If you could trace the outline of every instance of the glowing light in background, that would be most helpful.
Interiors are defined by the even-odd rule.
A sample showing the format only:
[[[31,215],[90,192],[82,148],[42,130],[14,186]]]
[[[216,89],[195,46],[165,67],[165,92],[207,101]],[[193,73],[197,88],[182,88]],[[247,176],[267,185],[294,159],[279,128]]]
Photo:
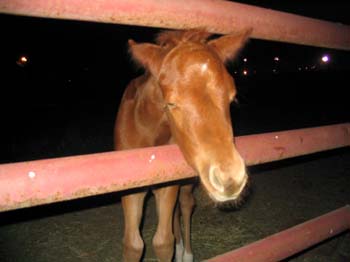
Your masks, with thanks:
[[[275,56],[274,59],[274,61],[278,62],[280,60],[278,56]]]
[[[244,58],[243,61],[246,62],[248,61],[247,58]]]
[[[323,55],[321,59],[323,63],[327,63],[331,60],[330,59],[329,55]]]
[[[243,72],[242,72],[244,76],[247,76],[248,74],[248,70],[243,70]]]
[[[29,61],[28,57],[23,55],[24,56],[21,56],[17,59],[16,64],[20,66],[22,66],[22,67],[27,65]]]

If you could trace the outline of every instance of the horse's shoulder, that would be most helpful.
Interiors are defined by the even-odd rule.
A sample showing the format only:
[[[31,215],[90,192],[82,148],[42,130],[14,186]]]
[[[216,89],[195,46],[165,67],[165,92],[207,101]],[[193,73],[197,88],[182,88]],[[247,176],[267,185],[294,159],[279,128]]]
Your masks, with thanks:
[[[149,78],[148,74],[144,74],[130,81],[124,93],[124,99],[128,100],[133,99],[134,99],[137,93],[137,90],[143,86],[147,81]]]

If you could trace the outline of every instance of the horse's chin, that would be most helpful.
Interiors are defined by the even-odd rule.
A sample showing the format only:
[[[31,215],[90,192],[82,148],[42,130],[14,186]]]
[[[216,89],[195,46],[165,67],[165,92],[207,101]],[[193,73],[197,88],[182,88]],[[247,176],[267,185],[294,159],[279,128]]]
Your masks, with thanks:
[[[247,200],[252,191],[252,189],[249,180],[248,180],[246,184],[238,196],[235,195],[230,197],[231,196],[223,196],[219,194],[209,194],[213,201],[214,199],[215,207],[216,207],[220,210],[225,211],[231,211],[236,210],[242,207],[244,203],[246,203]]]

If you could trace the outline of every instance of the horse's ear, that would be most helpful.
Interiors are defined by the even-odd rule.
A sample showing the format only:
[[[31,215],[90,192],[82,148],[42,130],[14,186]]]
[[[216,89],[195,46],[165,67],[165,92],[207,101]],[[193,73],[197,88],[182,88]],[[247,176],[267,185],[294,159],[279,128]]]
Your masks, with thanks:
[[[222,60],[224,62],[234,58],[242,47],[243,47],[245,43],[248,39],[251,34],[252,30],[252,28],[243,31],[239,33],[222,36],[222,37],[209,41],[208,44],[210,46],[214,49]]]
[[[129,50],[131,53],[134,59],[153,74],[154,76],[158,76],[160,68],[164,55],[160,46],[154,44],[146,43],[137,43],[134,41],[130,39],[128,42],[129,46]]]

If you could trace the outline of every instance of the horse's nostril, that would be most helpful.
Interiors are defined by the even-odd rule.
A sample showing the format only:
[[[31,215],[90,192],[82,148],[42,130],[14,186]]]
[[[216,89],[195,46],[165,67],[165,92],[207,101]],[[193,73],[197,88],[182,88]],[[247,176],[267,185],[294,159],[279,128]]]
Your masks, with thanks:
[[[223,185],[218,176],[220,171],[219,170],[217,167],[212,167],[211,165],[209,173],[209,180],[211,184],[214,188],[220,192],[224,192],[225,189]]]

